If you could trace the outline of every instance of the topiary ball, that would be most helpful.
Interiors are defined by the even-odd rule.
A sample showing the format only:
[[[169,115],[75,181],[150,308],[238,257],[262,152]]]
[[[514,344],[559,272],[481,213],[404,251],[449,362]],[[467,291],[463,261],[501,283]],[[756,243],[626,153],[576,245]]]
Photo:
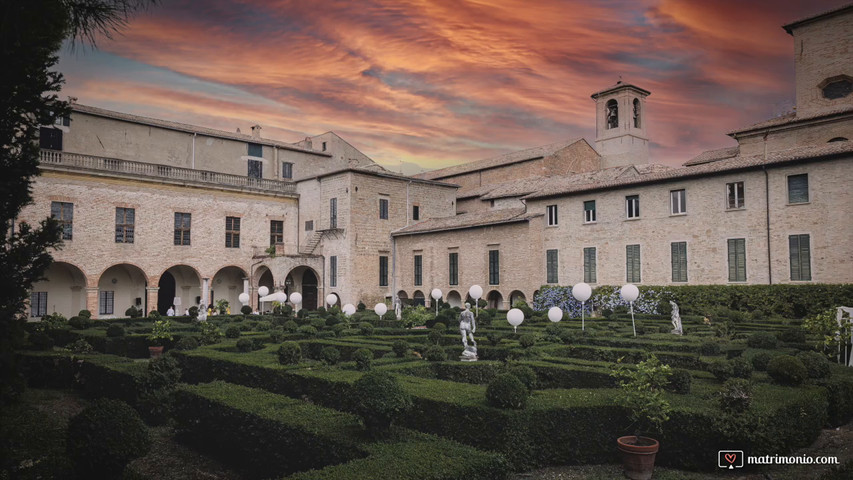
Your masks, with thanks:
[[[67,432],[66,451],[74,466],[76,472],[80,478],[119,478],[130,460],[146,455],[151,445],[147,428],[135,410],[124,402],[110,399],[99,399],[70,420]]]
[[[447,329],[447,327],[445,323],[441,322],[437,322],[432,326],[432,330],[436,330],[442,333],[443,334]]]
[[[431,344],[436,345],[441,345],[444,335],[444,329],[440,330],[434,328],[429,331],[428,335],[428,339]]]
[[[752,363],[755,370],[762,371],[766,371],[769,361],[774,357],[768,352],[759,352],[752,357]]]
[[[244,315],[248,315],[252,314],[253,311],[250,305],[245,305],[241,307],[240,312]]]
[[[536,388],[538,380],[537,374],[535,372],[531,367],[524,365],[517,365],[509,368],[507,373],[512,375],[519,379],[529,392],[531,392]]]
[[[189,336],[183,336],[176,342],[174,347],[176,350],[183,351],[193,350],[199,347],[198,341],[195,337]]]
[[[732,370],[732,376],[738,378],[747,379],[751,378],[753,371],[754,367],[750,361],[743,357],[738,357],[731,360]]]
[[[747,340],[747,344],[750,348],[771,349],[776,348],[778,340],[776,336],[767,332],[758,332],[751,335]]]
[[[284,330],[290,333],[292,333],[296,332],[298,328],[299,328],[297,323],[293,320],[289,320],[285,322],[284,322],[282,326]]]
[[[353,353],[352,358],[355,361],[357,369],[362,371],[371,369],[374,356],[373,351],[366,348],[362,348],[357,350]]]
[[[286,365],[291,364],[297,364],[301,361],[302,355],[301,348],[299,344],[295,342],[286,342],[281,345],[277,353],[278,357],[279,363]]]
[[[314,327],[310,325],[304,325],[300,327],[299,327],[297,331],[300,335],[309,336],[314,337],[312,336],[317,336],[318,330]]]
[[[316,329],[319,330],[323,329],[326,325],[326,319],[324,318],[315,318],[310,321],[310,325]]]
[[[84,309],[79,311],[78,316],[88,318],[86,319],[91,319],[92,314],[91,311],[87,310],[88,309]]]
[[[713,374],[719,381],[724,382],[733,376],[734,371],[731,362],[724,360],[715,360],[709,364],[707,368],[709,372]]]
[[[809,378],[817,379],[829,377],[831,373],[829,360],[823,355],[817,352],[811,351],[802,351],[795,356],[802,361],[808,373]]]
[[[389,429],[393,422],[411,408],[412,404],[411,398],[402,388],[395,377],[387,372],[379,371],[370,371],[354,382],[352,396],[355,400],[354,411],[361,416],[366,428],[373,436],[381,436]]]
[[[486,398],[489,404],[498,408],[505,408],[522,409],[526,406],[528,395],[528,391],[524,384],[514,375],[507,373],[496,376],[490,383],[486,390]]]
[[[520,345],[524,348],[528,348],[536,344],[537,338],[536,334],[527,333],[529,334],[524,334],[519,337],[519,341]]]
[[[240,338],[236,343],[236,351],[243,353],[251,352],[253,349],[253,345],[252,340],[245,338]]]
[[[445,361],[447,358],[446,352],[438,345],[432,345],[427,348],[424,353],[424,358],[429,361],[434,362]]]
[[[719,394],[720,405],[722,410],[731,413],[740,413],[744,412],[750,407],[752,398],[752,386],[749,380],[741,378],[732,378],[725,382]]]
[[[126,332],[123,326],[118,324],[112,324],[108,326],[106,332],[106,336],[112,338],[125,336]]]
[[[359,330],[360,328],[362,334],[365,335],[371,335],[373,332],[374,328],[372,324],[368,322],[361,322],[359,325]]]
[[[795,357],[788,355],[780,355],[770,360],[767,366],[767,372],[770,377],[779,384],[795,386],[802,384],[808,376],[808,372],[805,366],[801,360]]]
[[[337,364],[341,356],[340,351],[336,348],[332,346],[327,346],[322,349],[321,354],[322,359],[325,363],[329,365],[333,365]]]
[[[692,379],[690,372],[684,369],[673,369],[668,386],[668,390],[680,394],[689,394],[691,389]]]
[[[241,331],[239,327],[235,326],[229,326],[226,330],[224,335],[228,338],[232,339],[239,338],[241,334]]]
[[[393,351],[397,357],[404,357],[408,353],[409,349],[409,344],[405,340],[399,339],[394,341],[392,348]]]
[[[73,329],[82,330],[89,328],[90,324],[90,321],[88,317],[74,316],[69,319],[68,323]]]

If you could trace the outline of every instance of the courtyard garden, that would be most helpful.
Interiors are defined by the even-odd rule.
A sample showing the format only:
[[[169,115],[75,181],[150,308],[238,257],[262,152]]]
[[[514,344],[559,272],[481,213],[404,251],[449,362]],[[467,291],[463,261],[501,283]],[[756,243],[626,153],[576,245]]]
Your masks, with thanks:
[[[839,465],[782,470],[748,464],[739,474],[785,478],[850,478],[853,456],[849,448],[828,439],[848,432],[853,413],[853,369],[836,363],[835,306],[853,304],[852,286],[641,288],[632,315],[613,287],[600,287],[582,308],[566,289],[543,287],[531,304],[515,304],[525,317],[517,331],[507,322],[507,311],[479,309],[476,332],[478,361],[460,361],[459,309],[440,303],[437,311],[415,306],[405,308],[399,321],[392,311],[381,316],[362,304],[351,316],[336,308],[294,312],[290,305],[275,305],[268,315],[213,315],[203,323],[192,317],[161,317],[156,314],[94,321],[84,312],[68,320],[55,315],[27,326],[30,348],[18,356],[30,388],[16,406],[3,410],[2,478],[106,478],[103,469],[116,478],[357,479],[612,478],[621,474],[615,439],[640,431],[660,442],[654,478],[729,478],[717,463],[719,450],[743,450],[746,456],[798,455],[823,444],[815,455],[839,456]],[[669,299],[679,304],[684,335],[673,335]],[[565,313],[556,323],[547,312],[556,305]],[[104,436],[115,431],[138,432],[127,439]],[[164,356],[151,360],[151,346],[163,346]]]

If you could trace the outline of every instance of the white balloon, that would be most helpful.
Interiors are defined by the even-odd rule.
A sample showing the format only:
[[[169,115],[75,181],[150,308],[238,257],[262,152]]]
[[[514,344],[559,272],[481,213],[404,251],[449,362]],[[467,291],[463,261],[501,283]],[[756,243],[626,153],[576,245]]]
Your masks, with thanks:
[[[347,304],[343,306],[343,312],[348,316],[350,316],[355,313],[356,309],[357,308],[353,305],[351,304]]]
[[[563,312],[560,308],[555,306],[550,308],[548,312],[548,316],[549,320],[555,323],[560,322],[563,316]]]
[[[264,286],[260,286],[257,292],[261,297],[267,296],[269,294],[269,290],[268,287]]]
[[[273,294],[274,298],[275,296],[275,301],[282,303],[288,302],[287,301],[287,295],[283,292],[280,291]]]
[[[381,317],[382,316],[387,312],[387,308],[386,304],[382,303],[377,303],[374,308],[374,312]]]
[[[436,300],[440,299],[442,296],[442,292],[440,289],[436,288],[431,291],[431,297]]]
[[[302,303],[302,295],[298,292],[294,292],[294,293],[290,295],[290,302],[294,304],[294,305],[298,305]]]
[[[238,299],[243,305],[247,305],[249,303],[250,299],[250,298],[249,294],[245,293],[241,293],[238,297]]]
[[[592,293],[591,287],[586,283],[581,282],[577,284],[572,287],[572,296],[579,301],[584,302],[589,299]]]
[[[521,325],[524,319],[524,313],[520,309],[514,308],[507,312],[507,317],[508,323],[514,327]]]
[[[325,300],[327,304],[331,306],[336,304],[338,299],[338,297],[334,294],[328,294]]]
[[[483,292],[483,290],[481,286],[477,285],[472,285],[469,290],[469,294],[474,300],[478,300],[482,296]]]
[[[628,302],[632,302],[636,300],[639,296],[639,290],[635,285],[631,284],[626,284],[621,288],[620,292],[621,296],[624,300]]]

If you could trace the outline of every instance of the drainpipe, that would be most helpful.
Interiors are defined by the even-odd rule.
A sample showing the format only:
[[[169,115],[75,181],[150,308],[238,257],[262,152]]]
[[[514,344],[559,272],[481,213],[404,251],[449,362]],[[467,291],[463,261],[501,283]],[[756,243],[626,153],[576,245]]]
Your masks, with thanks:
[[[395,307],[399,300],[397,297],[396,278],[396,243],[395,238],[392,234],[390,237],[391,241],[392,253],[391,278],[392,298],[392,308],[396,308]]]
[[[772,273],[771,252],[770,222],[769,201],[769,176],[766,168],[767,154],[767,143],[768,131],[765,131],[763,138],[764,142],[764,146],[762,170],[765,178],[765,211],[767,251],[768,273],[768,284],[773,285]]]
[[[192,143],[192,169],[195,169],[195,143],[197,134],[193,132]]]
[[[410,223],[409,222],[410,219],[409,214],[410,207],[409,188],[411,184],[410,180],[408,183],[407,181],[406,196],[406,223],[407,227]]]

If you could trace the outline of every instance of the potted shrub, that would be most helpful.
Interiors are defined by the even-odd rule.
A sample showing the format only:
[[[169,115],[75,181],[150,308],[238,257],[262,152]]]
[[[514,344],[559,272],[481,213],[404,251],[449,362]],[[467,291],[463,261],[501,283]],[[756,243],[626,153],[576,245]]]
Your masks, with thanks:
[[[224,299],[221,299],[216,301],[216,310],[222,315],[228,314],[230,313],[229,309],[230,305],[228,301]]]
[[[668,414],[671,410],[669,402],[663,398],[664,389],[672,372],[669,366],[661,363],[653,354],[648,360],[638,363],[635,369],[620,362],[611,375],[618,378],[622,393],[619,398],[619,404],[628,409],[636,434],[621,437],[616,440],[625,475],[632,480],[647,480],[651,478],[656,454],[659,449],[659,441],[642,434],[652,432],[661,433],[663,423],[669,419]]]
[[[151,358],[159,358],[163,352],[165,342],[173,339],[171,332],[171,322],[168,320],[155,320],[151,333],[148,335],[148,339],[152,342],[152,346],[149,346],[149,350]]]

